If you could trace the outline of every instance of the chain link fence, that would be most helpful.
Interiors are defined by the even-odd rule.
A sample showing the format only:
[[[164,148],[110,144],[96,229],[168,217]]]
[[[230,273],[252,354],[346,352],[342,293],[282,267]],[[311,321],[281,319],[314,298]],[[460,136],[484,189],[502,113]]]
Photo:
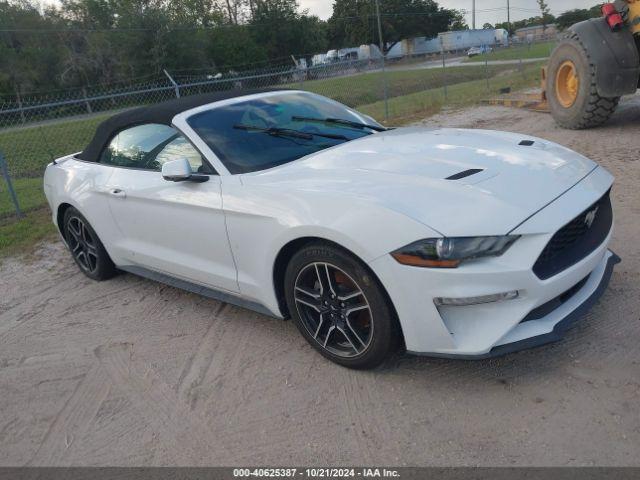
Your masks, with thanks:
[[[0,220],[44,206],[41,177],[46,165],[57,157],[81,151],[92,137],[98,124],[116,112],[135,107],[156,103],[178,97],[214,92],[273,87],[300,89],[330,97],[390,125],[396,125],[423,118],[446,105],[466,104],[486,98],[506,89],[515,89],[535,85],[539,75],[539,57],[548,56],[553,46],[553,41],[537,44],[494,49],[491,53],[468,59],[465,51],[405,56],[385,59],[345,60],[304,68],[295,65],[245,73],[229,72],[222,74],[173,75],[165,72],[140,82],[98,87],[92,86],[44,94],[18,95],[0,100],[0,166],[4,158],[5,168],[1,169],[6,181],[0,181]]]

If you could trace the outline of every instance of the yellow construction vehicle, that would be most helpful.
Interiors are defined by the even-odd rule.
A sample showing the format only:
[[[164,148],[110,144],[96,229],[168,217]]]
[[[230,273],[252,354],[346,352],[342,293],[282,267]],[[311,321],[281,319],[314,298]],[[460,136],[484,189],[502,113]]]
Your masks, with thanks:
[[[543,100],[547,100],[549,109],[557,123],[564,128],[575,129],[591,128],[602,124],[608,120],[615,110],[622,95],[635,93],[640,86],[640,0],[618,0],[602,6],[602,18],[581,22],[570,27],[551,55],[549,62],[543,75]]]

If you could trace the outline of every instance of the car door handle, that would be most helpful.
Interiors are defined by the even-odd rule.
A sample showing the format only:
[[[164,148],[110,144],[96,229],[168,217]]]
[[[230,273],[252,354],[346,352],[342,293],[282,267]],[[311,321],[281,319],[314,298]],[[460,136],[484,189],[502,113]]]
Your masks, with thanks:
[[[109,194],[110,194],[113,196],[122,198],[126,197],[126,193],[121,189],[117,188],[112,188],[108,190]]]

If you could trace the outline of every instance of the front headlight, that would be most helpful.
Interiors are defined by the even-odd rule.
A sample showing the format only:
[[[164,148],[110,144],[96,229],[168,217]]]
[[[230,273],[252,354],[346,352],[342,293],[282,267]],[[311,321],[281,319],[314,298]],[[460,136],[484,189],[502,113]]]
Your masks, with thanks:
[[[418,241],[390,253],[399,263],[412,266],[440,268],[457,268],[463,261],[476,258],[502,255],[520,236],[514,235],[505,236],[464,237],[444,238],[432,238]]]

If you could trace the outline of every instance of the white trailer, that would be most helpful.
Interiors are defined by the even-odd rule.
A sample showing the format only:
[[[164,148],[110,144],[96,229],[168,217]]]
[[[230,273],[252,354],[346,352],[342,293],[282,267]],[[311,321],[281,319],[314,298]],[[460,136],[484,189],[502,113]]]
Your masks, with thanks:
[[[443,50],[445,51],[466,50],[472,47],[493,46],[496,42],[495,35],[496,29],[477,29],[475,30],[464,30],[439,33],[438,37]]]

